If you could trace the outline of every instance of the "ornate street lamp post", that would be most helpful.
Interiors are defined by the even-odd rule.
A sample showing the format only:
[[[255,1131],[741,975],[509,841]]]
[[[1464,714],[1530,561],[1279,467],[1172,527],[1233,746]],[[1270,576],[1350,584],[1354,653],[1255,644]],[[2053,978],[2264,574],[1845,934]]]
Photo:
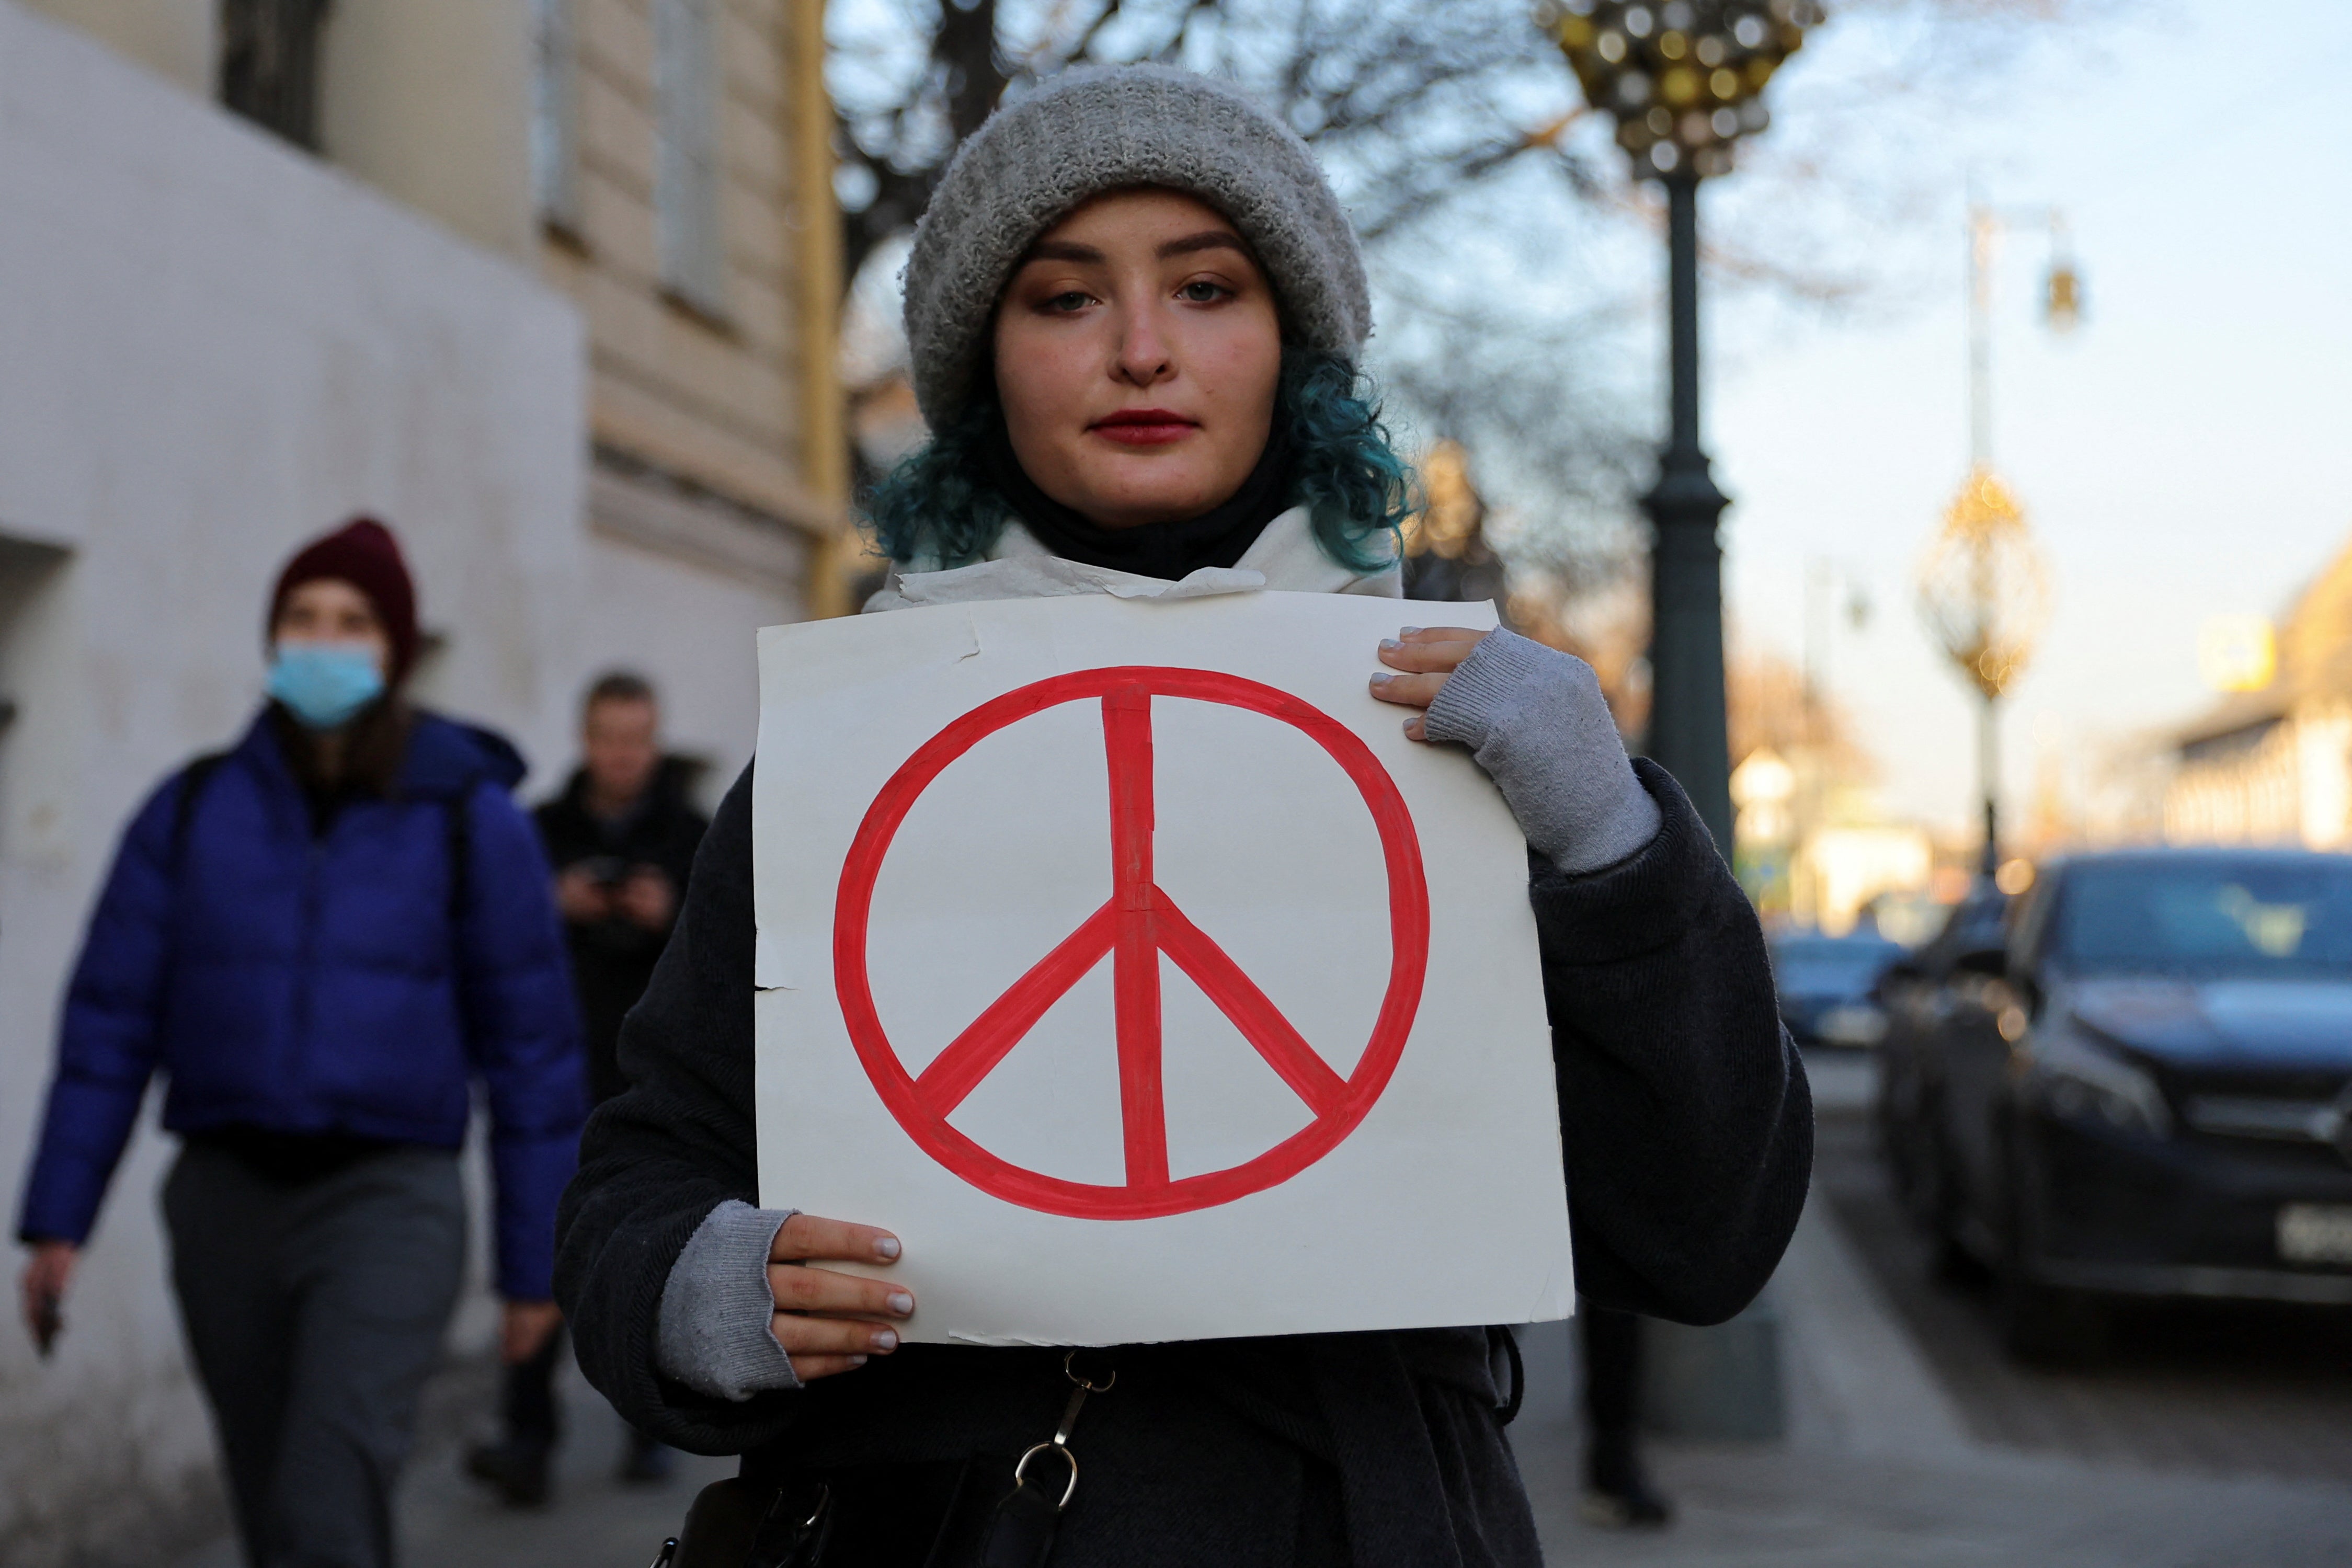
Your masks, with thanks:
[[[2046,226],[2054,247],[2043,302],[2045,319],[2055,331],[2071,331],[2081,315],[2081,281],[2068,248],[2064,221],[2054,212],[2011,214],[1974,203],[1969,214],[1969,472],[1919,567],[1919,609],[1931,635],[1979,698],[1978,755],[1983,829],[1980,872],[1992,879],[2000,865],[1999,819],[1999,703],[2030,659],[2049,612],[2048,570],[2016,496],[1996,473],[1991,459],[1991,343],[1993,253],[2002,228],[2020,222]]]
[[[1932,635],[1979,697],[1978,754],[1984,838],[1980,859],[1980,874],[1992,878],[2000,866],[1998,808],[1998,703],[2029,659],[2048,608],[2047,573],[2015,496],[1988,465],[1974,466],[1920,565],[1919,608]]]
[[[1540,15],[1575,71],[1588,102],[1612,116],[1636,176],[1661,180],[1668,198],[1671,422],[1655,486],[1643,502],[1655,527],[1653,563],[1652,701],[1645,751],[1681,782],[1727,857],[1730,853],[1733,824],[1727,735],[1718,519],[1728,499],[1715,484],[1700,442],[1696,208],[1699,181],[1730,171],[1734,143],[1769,124],[1762,96],[1773,73],[1824,16],[1816,0],[1553,0]]]

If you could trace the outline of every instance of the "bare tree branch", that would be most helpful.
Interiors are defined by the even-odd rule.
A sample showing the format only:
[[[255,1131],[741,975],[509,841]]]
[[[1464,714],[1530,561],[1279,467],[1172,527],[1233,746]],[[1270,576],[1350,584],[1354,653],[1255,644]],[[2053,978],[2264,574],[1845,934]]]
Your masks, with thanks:
[[[1378,357],[1394,413],[1423,437],[1457,439],[1475,455],[1515,560],[1570,589],[1618,582],[1646,545],[1631,500],[1647,463],[1648,425],[1626,421],[1621,333],[1649,297],[1570,303],[1558,292],[1465,288],[1468,302],[1432,295],[1432,272],[1461,271],[1464,232],[1538,231],[1559,243],[1539,260],[1496,266],[1517,278],[1554,273],[1557,249],[1607,227],[1659,221],[1654,203],[1633,193],[1613,144],[1596,131],[1557,51],[1532,21],[1524,0],[834,0],[830,74],[838,110],[849,277],[881,246],[912,226],[957,146],[1001,99],[1075,63],[1160,58],[1213,68],[1252,92],[1317,149],[1350,213],[1381,289]],[[1890,140],[1887,110],[1932,91],[1956,102],[2053,25],[2088,20],[2124,7],[2126,0],[1841,0],[1841,14],[1872,18],[1879,53],[1807,89],[1802,122],[1765,138],[1704,252],[1710,275],[1815,308],[1849,308],[1883,282],[1884,259],[1851,237],[1876,224],[1916,228],[1917,169],[1888,155],[1881,177],[1869,165]]]

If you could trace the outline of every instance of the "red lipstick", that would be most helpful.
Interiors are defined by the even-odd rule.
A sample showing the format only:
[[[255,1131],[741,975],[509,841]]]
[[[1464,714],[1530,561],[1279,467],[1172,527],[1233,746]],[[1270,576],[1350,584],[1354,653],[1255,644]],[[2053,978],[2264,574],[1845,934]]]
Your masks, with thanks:
[[[1170,444],[1180,440],[1199,428],[1198,423],[1171,411],[1157,409],[1120,410],[1096,421],[1088,427],[1091,433],[1129,446],[1151,446]]]

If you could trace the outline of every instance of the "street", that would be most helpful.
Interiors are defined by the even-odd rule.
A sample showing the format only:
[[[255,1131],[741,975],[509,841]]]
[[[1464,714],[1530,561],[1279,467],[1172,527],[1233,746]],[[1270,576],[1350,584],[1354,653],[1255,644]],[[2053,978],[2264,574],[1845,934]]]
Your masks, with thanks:
[[[2170,1470],[2352,1484],[2352,1325],[2342,1314],[2253,1306],[2146,1308],[2120,1315],[2109,1355],[2102,1364],[2062,1373],[2022,1369],[2003,1356],[1995,1339],[1990,1280],[1937,1283],[1926,1244],[1906,1228],[1890,1199],[1865,1122],[1843,1118],[1823,1122],[1815,1175],[1817,1199],[1823,1197],[1978,1442],[2026,1452]]]
[[[1673,1529],[1654,1536],[1596,1532],[1575,1521],[1572,1337],[1562,1325],[1523,1331],[1531,1389],[1513,1436],[1553,1563],[1917,1565],[2041,1563],[2174,1568],[2210,1564],[2337,1564],[2352,1553],[2352,1324],[2255,1312],[2144,1312],[2120,1324],[2115,1354],[2096,1369],[2029,1373],[2005,1361],[1995,1340],[1988,1294],[1932,1284],[1926,1246],[1904,1227],[1887,1195],[1867,1118],[1869,1063],[1833,1054],[1811,1064],[1820,1113],[1812,1203],[1773,1285],[1781,1305],[1792,1431],[1785,1444],[1765,1447],[1657,1444],[1653,1462],[1681,1512]]]
[[[2000,1354],[1987,1291],[1932,1282],[1926,1247],[1904,1227],[1886,1194],[1865,1113],[1869,1064],[1834,1056],[1813,1064],[1821,1113],[1812,1204],[1778,1277],[1792,1430],[1781,1445],[1655,1444],[1652,1458],[1680,1517],[1659,1534],[1600,1531],[1578,1521],[1575,1335],[1564,1322],[1521,1330],[1528,1396],[1511,1434],[1551,1563],[1695,1568],[1788,1562],[1832,1568],[1920,1568],[2027,1563],[2166,1568],[2253,1563],[2284,1568],[2352,1561],[2352,1322],[2259,1311],[2148,1312],[2126,1317],[2104,1364],[2063,1373],[2021,1370]],[[429,1438],[403,1498],[406,1560],[416,1568],[641,1568],[677,1524],[696,1487],[731,1471],[727,1461],[687,1458],[667,1487],[625,1490],[611,1480],[618,1428],[575,1372],[567,1379],[568,1431],[556,1503],[544,1512],[507,1511],[457,1474],[457,1438],[493,1397],[486,1367],[445,1370],[429,1396]],[[226,1539],[177,1568],[234,1568],[236,1551]]]

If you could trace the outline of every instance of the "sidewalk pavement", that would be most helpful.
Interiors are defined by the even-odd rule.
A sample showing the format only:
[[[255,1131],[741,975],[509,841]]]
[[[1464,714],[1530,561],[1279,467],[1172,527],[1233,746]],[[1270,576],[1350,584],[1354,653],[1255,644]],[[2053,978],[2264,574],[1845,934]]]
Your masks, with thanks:
[[[1653,1463],[1680,1512],[1674,1528],[1655,1534],[1600,1531],[1579,1521],[1574,1334],[1566,1322],[1521,1329],[1528,1395],[1511,1435],[1553,1568],[2323,1568],[2352,1563],[2352,1485],[2136,1469],[1986,1446],[1977,1440],[1822,1199],[1809,1208],[1774,1285],[1780,1310],[1792,1430],[1780,1445],[1655,1444]],[[685,1456],[667,1486],[637,1490],[612,1480],[620,1438],[616,1420],[573,1371],[565,1388],[571,1422],[553,1507],[535,1513],[506,1511],[461,1476],[446,1439],[419,1456],[402,1491],[401,1529],[407,1568],[644,1568],[697,1490],[732,1464]],[[1857,1115],[1866,1103],[1867,1078],[1834,1061],[1815,1067],[1816,1096],[1824,1115]],[[448,1410],[489,1410],[489,1379],[460,1371],[440,1380],[438,1430],[457,1430]],[[235,1547],[224,1542],[176,1568],[236,1568]]]
[[[1790,1437],[1780,1445],[1654,1444],[1652,1463],[1679,1514],[1672,1529],[1658,1533],[1604,1532],[1580,1522],[1573,1331],[1569,1324],[1535,1325],[1519,1331],[1529,1382],[1522,1416],[1510,1430],[1551,1565],[1626,1564],[1672,1568],[1987,1568],[2024,1564],[2087,1568],[2337,1568],[2352,1560],[2352,1485],[2100,1465],[1979,1444],[1822,1199],[1815,1199],[1771,1288],[1779,1295],[1790,1417]],[[1814,1074],[1824,1115],[1859,1113],[1864,1092],[1835,1062]]]
[[[558,1456],[554,1500],[545,1510],[518,1511],[502,1507],[487,1489],[463,1477],[455,1433],[488,1426],[496,1389],[486,1367],[458,1367],[436,1379],[425,1426],[444,1436],[424,1446],[404,1478],[399,1501],[399,1552],[403,1568],[648,1568],[666,1537],[675,1533],[696,1490],[735,1471],[735,1462],[680,1454],[674,1477],[659,1486],[625,1486],[614,1479],[624,1439],[618,1417],[568,1362],[562,1386],[567,1427]],[[241,1568],[242,1560],[234,1542],[224,1539],[173,1568]]]

